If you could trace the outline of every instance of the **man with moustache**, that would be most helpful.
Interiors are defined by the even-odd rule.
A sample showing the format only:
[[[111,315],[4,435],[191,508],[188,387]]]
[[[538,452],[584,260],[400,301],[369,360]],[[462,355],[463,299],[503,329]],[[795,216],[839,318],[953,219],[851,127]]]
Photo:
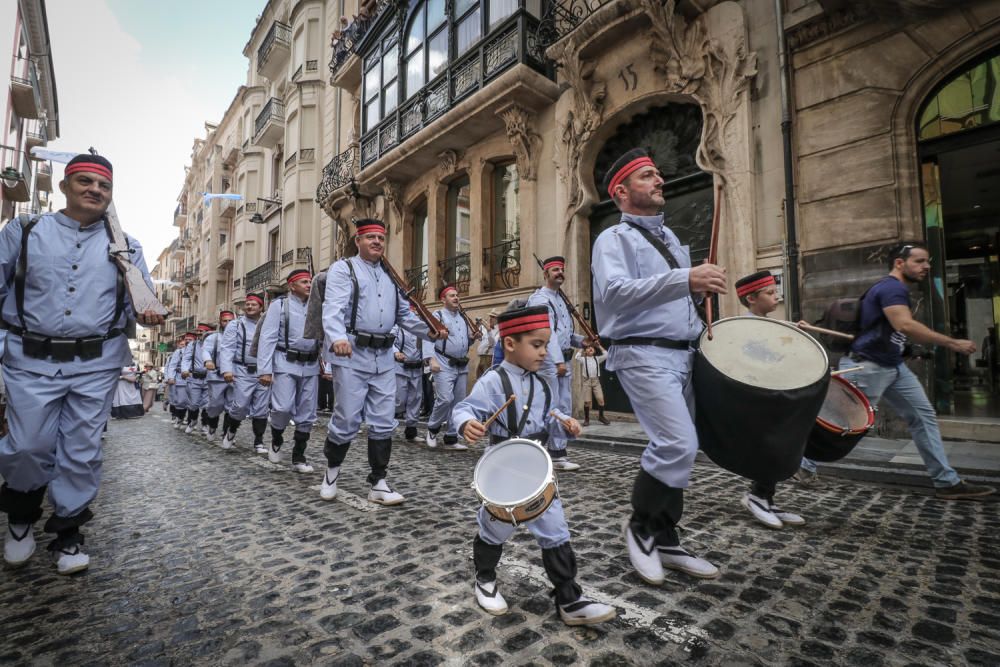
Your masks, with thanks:
[[[58,212],[11,220],[0,232],[0,296],[3,325],[6,332],[1,374],[6,385],[8,432],[0,441],[0,509],[8,518],[3,559],[12,567],[25,565],[35,550],[34,525],[41,517],[46,491],[54,511],[42,530],[56,535],[49,545],[59,574],[73,574],[90,566],[80,528],[94,516],[89,507],[98,493],[102,468],[101,433],[109,417],[113,395],[122,368],[133,363],[125,332],[130,319],[147,326],[162,324],[163,317],[152,312],[135,313],[128,298],[124,278],[109,256],[110,227],[105,215],[112,200],[113,165],[102,156],[82,154],[69,161],[59,186],[66,199],[66,207]],[[140,244],[128,235],[129,259],[153,290]]]
[[[271,389],[258,381],[257,357],[251,353],[252,343],[264,304],[263,295],[248,292],[243,305],[243,315],[228,324],[223,334],[219,359],[219,369],[225,382],[231,385],[232,389],[223,421],[222,448],[229,449],[233,446],[238,428],[247,415],[251,418],[255,454],[265,454],[269,451],[264,444],[264,435],[266,431]]]
[[[424,440],[429,448],[434,448],[438,446],[437,437],[442,427],[447,423],[443,445],[445,449],[466,450],[468,446],[458,442],[458,426],[452,417],[453,408],[466,397],[468,382],[468,353],[471,345],[480,333],[470,330],[460,310],[460,297],[455,286],[446,284],[438,293],[444,307],[434,312],[434,316],[448,328],[448,338],[434,342],[427,341],[423,347],[423,355],[433,375],[435,403],[428,421],[428,429]]]
[[[654,162],[643,149],[632,149],[620,157],[607,172],[603,186],[623,215],[620,223],[603,231],[594,243],[592,262],[594,303],[599,331],[610,339],[606,369],[615,371],[632,404],[636,416],[650,440],[642,456],[631,497],[633,512],[624,529],[629,558],[640,577],[648,583],[659,585],[664,581],[664,567],[679,570],[696,577],[713,578],[719,575],[718,567],[683,550],[676,529],[683,507],[683,489],[687,487],[699,444],[693,418],[693,391],[690,380],[693,357],[692,345],[704,328],[694,304],[707,293],[726,293],[727,283],[725,270],[710,263],[691,268],[689,252],[666,225],[661,210],[665,203],[662,188],[664,182]]]

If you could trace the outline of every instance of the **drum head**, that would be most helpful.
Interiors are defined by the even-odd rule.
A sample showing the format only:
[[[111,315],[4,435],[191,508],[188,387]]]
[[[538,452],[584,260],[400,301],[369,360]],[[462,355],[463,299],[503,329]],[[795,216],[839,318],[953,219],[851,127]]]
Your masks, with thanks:
[[[863,432],[871,426],[872,416],[867,399],[846,380],[835,375],[828,387],[827,394],[818,418],[840,431]]]
[[[728,378],[744,384],[768,390],[791,390],[809,386],[823,379],[828,370],[828,358],[822,346],[810,336],[791,324],[760,317],[747,316],[726,318],[713,323],[713,340],[708,340],[707,331],[702,334],[700,342],[700,353],[711,365]]]
[[[522,439],[512,439],[491,446],[482,456],[476,467],[474,475],[474,483],[481,496],[489,502],[500,505],[516,505],[533,497],[544,487],[551,472],[551,461],[543,448],[534,441]]]

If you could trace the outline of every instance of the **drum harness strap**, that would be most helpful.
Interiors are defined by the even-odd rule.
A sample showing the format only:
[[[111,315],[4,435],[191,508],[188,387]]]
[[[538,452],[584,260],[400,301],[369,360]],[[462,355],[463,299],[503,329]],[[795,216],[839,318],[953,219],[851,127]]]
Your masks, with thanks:
[[[517,420],[517,408],[513,402],[507,407],[506,424],[504,424],[508,431],[510,437],[520,437],[530,414],[530,408],[533,402],[535,382],[540,382],[545,396],[543,415],[548,415],[551,401],[551,395],[550,390],[546,382],[538,378],[535,373],[528,373],[531,379],[529,393],[521,419]],[[503,367],[496,367],[496,371],[500,378],[505,397],[515,393],[508,373]],[[544,438],[544,432],[538,436]]]
[[[687,350],[691,345],[690,341],[653,337],[631,337],[620,339],[601,338],[601,344],[606,348],[611,345],[646,345],[670,349]],[[675,270],[681,268],[678,262],[667,245],[650,231],[635,223],[626,221],[628,225],[636,231],[649,243],[654,247],[667,263],[671,270]]]
[[[345,260],[352,284],[352,293],[350,323],[348,333],[354,335],[358,347],[366,347],[377,350],[390,348],[393,344],[394,335],[390,333],[385,334],[377,333],[361,332],[356,329],[356,324],[360,289],[353,263],[347,258]],[[394,284],[394,289],[396,297],[396,311],[399,311],[399,289]]]

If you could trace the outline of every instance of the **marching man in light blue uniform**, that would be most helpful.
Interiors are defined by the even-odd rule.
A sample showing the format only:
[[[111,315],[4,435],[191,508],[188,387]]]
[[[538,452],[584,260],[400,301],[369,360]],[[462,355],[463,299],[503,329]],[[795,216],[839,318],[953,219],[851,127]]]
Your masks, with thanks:
[[[284,430],[292,419],[296,423],[293,436],[292,467],[297,473],[310,473],[315,469],[306,461],[305,453],[312,427],[316,420],[320,343],[303,337],[307,302],[312,283],[312,273],[303,269],[295,269],[287,276],[288,293],[275,299],[268,309],[261,327],[258,344],[258,378],[262,385],[271,387],[271,404],[270,419],[272,440],[268,457],[272,463],[281,463]]]
[[[435,448],[439,431],[447,423],[444,439],[444,449],[467,450],[467,445],[458,442],[458,428],[451,414],[455,405],[466,397],[468,382],[468,353],[473,341],[478,339],[480,333],[470,331],[460,309],[460,299],[456,286],[446,285],[439,291],[439,297],[445,307],[434,312],[434,316],[446,326],[449,332],[448,339],[434,342],[426,341],[423,346],[423,354],[433,375],[434,395],[434,405],[428,420],[428,429],[425,440],[428,447]]]
[[[226,382],[218,369],[223,333],[227,325],[234,319],[235,315],[232,311],[222,310],[219,317],[219,329],[209,334],[205,339],[201,351],[202,362],[208,373],[206,378],[207,386],[207,398],[204,403],[203,418],[208,428],[206,435],[207,440],[211,442],[214,438],[219,424],[219,418],[224,410],[230,394],[230,385]]]
[[[185,347],[190,343],[187,333],[178,339],[176,349],[172,352],[164,369],[164,377],[168,386],[168,400],[172,417],[172,424],[175,429],[179,429],[186,421],[187,391],[187,379],[182,376],[180,367]]]
[[[271,389],[258,381],[257,357],[251,354],[250,349],[264,305],[263,296],[256,294],[247,294],[243,308],[244,314],[227,325],[223,334],[221,352],[219,358],[219,368],[225,382],[232,386],[224,417],[221,447],[226,450],[232,448],[239,425],[248,415],[251,419],[254,440],[254,452],[265,455],[268,451],[263,439],[266,431]]]
[[[727,281],[724,269],[708,263],[692,268],[688,250],[665,225],[661,210],[665,203],[662,178],[654,162],[643,149],[632,149],[617,160],[605,176],[604,187],[622,213],[622,222],[603,231],[594,242],[592,262],[593,292],[598,328],[602,337],[610,339],[606,369],[615,371],[633,406],[637,418],[650,440],[641,458],[640,467],[632,492],[633,513],[624,530],[630,560],[643,581],[658,585],[664,581],[664,567],[679,570],[696,577],[715,578],[720,570],[707,561],[689,554],[680,545],[676,527],[683,509],[683,489],[687,487],[699,444],[693,420],[692,345],[704,328],[694,303],[706,293],[726,293]]]
[[[417,437],[417,427],[423,395],[422,390],[422,378],[424,365],[421,340],[412,334],[408,334],[396,324],[391,331],[394,339],[396,365],[395,369],[396,383],[396,414],[405,414],[404,438],[408,441],[415,441]]]
[[[204,336],[212,331],[212,326],[201,322],[193,333],[194,338],[185,349],[181,359],[181,373],[187,380],[187,419],[185,433],[190,434],[197,430],[199,413],[207,402],[207,382],[208,370],[205,366],[202,353],[204,348]],[[202,428],[203,434],[207,435],[209,429],[202,416]]]
[[[89,508],[98,493],[102,467],[101,433],[109,417],[114,390],[123,366],[133,363],[124,330],[132,317],[146,325],[162,324],[163,317],[152,312],[133,314],[124,279],[109,257],[109,228],[104,216],[112,200],[112,166],[105,158],[95,155],[79,155],[68,162],[60,189],[66,197],[66,209],[33,217],[22,216],[0,229],[0,296],[6,343],[1,367],[8,400],[8,432],[0,441],[0,509],[8,518],[3,558],[10,567],[24,565],[35,551],[34,524],[40,519],[46,490],[54,512],[43,528],[56,536],[47,547],[55,556],[58,573],[69,574],[88,568],[80,527],[94,516]],[[153,290],[139,242],[129,236],[130,259]]]
[[[510,438],[534,440],[543,445],[553,434],[576,437],[582,431],[579,423],[562,412],[552,403],[553,397],[549,385],[536,374],[547,354],[546,344],[550,334],[549,314],[544,306],[506,310],[499,317],[499,336],[505,348],[504,361],[481,377],[468,397],[458,403],[452,415],[468,441],[473,442],[486,435],[484,423],[514,395],[515,399],[489,426],[490,447]],[[561,619],[568,625],[591,625],[612,619],[617,614],[612,607],[583,597],[581,587],[576,583],[577,565],[561,500],[556,497],[543,513],[526,524],[541,548],[543,566],[554,588],[555,603]],[[492,615],[502,615],[508,612],[507,603],[498,590],[496,569],[501,559],[503,545],[516,531],[517,526],[497,520],[481,505],[477,513],[478,531],[473,541],[473,558],[476,577],[474,593],[478,605]]]
[[[548,309],[552,326],[552,333],[548,345],[548,353],[539,372],[540,376],[548,382],[553,391],[556,407],[567,414],[572,414],[572,348],[583,348],[584,338],[573,332],[573,320],[565,302],[558,292],[564,281],[565,261],[562,256],[553,256],[543,261],[542,266],[546,283],[528,298],[528,306],[544,306]],[[567,471],[579,469],[579,464],[569,461],[565,438],[560,435],[549,440],[548,448],[555,469]]]
[[[357,255],[339,260],[329,267],[323,304],[323,327],[326,340],[331,341],[334,355],[331,359],[335,401],[324,449],[328,465],[320,491],[321,499],[332,500],[336,497],[340,469],[363,418],[368,426],[369,502],[385,505],[397,505],[405,501],[405,497],[391,488],[386,480],[391,453],[391,437],[397,425],[394,415],[396,387],[392,327],[397,325],[410,334],[425,337],[436,336],[409,308],[408,301],[392,280],[382,264],[386,240],[384,223],[373,219],[355,220]]]

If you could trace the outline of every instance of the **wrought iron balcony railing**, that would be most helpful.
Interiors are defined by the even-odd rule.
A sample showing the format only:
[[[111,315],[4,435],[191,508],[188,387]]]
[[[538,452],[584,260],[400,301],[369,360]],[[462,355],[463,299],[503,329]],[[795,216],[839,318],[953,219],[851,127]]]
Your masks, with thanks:
[[[489,292],[517,288],[519,284],[519,276],[521,268],[520,253],[520,238],[515,238],[483,249],[483,264],[485,269],[483,279],[483,292]]]
[[[255,132],[254,136],[258,137],[268,122],[284,123],[284,104],[282,100],[271,97],[255,119]]]
[[[275,281],[277,276],[278,264],[275,260],[270,260],[247,273],[245,277],[245,287],[247,291],[251,291],[259,289]]]
[[[357,144],[352,144],[347,150],[334,157],[323,169],[321,181],[317,188],[316,202],[323,205],[333,192],[349,184],[360,169],[360,152]]]
[[[470,253],[463,253],[458,255],[438,261],[439,274],[441,279],[444,283],[451,284],[455,286],[459,294],[464,296],[468,294],[471,276],[471,272]]]
[[[275,20],[260,46],[257,55],[257,70],[259,74],[265,67],[272,49],[278,44],[288,47],[291,41],[291,26]]]
[[[535,31],[536,40],[542,50],[553,44],[576,29],[590,16],[602,7],[614,0],[554,0],[549,3],[545,12]]]
[[[307,262],[311,255],[311,247],[305,247],[303,248],[298,248],[284,252],[282,255],[281,260],[282,265],[290,263],[294,261]]]
[[[524,10],[518,10],[480,41],[478,46],[450,63],[445,71],[391,113],[377,126],[361,138],[361,167],[367,166],[391,150],[468,96],[488,85],[491,80],[518,63],[525,64],[542,73],[548,72],[543,50],[535,43],[538,20]]]
[[[413,291],[413,295],[422,302],[426,297],[426,291],[428,280],[429,268],[428,264],[404,270],[404,279],[409,286]]]
[[[335,34],[331,42],[331,60],[329,65],[330,75],[332,79],[341,66],[352,54],[357,52],[357,48],[367,34],[370,27],[375,23],[388,8],[395,6],[395,0],[381,0],[371,15],[359,16],[343,30]]]

